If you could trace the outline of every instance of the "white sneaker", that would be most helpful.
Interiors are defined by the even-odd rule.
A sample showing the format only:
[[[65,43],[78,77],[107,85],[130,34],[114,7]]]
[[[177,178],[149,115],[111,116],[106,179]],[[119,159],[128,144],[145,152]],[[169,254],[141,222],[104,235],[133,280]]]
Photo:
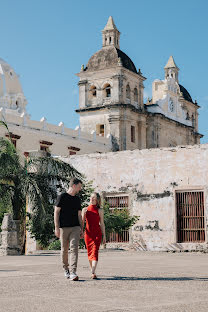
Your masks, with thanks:
[[[66,278],[70,278],[70,274],[69,270],[65,270],[64,274]]]
[[[79,279],[78,275],[74,272],[70,273],[70,280],[73,281],[78,281]]]

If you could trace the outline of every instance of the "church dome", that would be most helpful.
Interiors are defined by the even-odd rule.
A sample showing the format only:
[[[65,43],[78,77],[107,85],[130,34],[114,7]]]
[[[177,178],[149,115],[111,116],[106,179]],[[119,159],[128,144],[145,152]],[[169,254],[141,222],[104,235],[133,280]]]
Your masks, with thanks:
[[[0,63],[3,64],[7,64],[1,57],[0,59]]]
[[[180,91],[181,92],[184,99],[188,101],[193,103],[191,96],[187,90],[181,85],[179,83]]]
[[[1,58],[0,59],[0,107],[2,107],[10,111],[17,113],[21,113],[26,112],[26,109],[27,101],[23,93],[19,77],[12,67],[5,61]]]
[[[14,94],[23,93],[22,90],[21,84],[19,80],[19,77],[11,66],[5,61],[1,58],[0,59],[0,69],[1,81],[3,78],[3,83],[1,83],[0,90],[0,96],[2,96],[6,94]]]
[[[3,74],[6,72],[13,73],[14,73],[14,69],[4,60],[1,58],[0,59],[0,73]]]
[[[104,47],[93,55],[89,60],[85,70],[89,71],[93,71],[100,70],[113,67],[114,66],[118,66],[119,62],[124,67],[129,70],[135,73],[137,73],[136,67],[135,66],[131,59],[123,52],[119,49],[114,46],[108,46]]]

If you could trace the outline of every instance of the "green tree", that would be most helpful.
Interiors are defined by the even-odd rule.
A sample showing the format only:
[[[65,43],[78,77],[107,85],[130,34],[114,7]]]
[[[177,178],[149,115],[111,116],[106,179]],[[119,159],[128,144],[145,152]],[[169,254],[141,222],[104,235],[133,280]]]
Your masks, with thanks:
[[[42,157],[30,157],[26,160],[20,159],[20,158],[13,144],[10,139],[0,138],[0,198],[4,200],[0,200],[1,211],[7,210],[8,203],[11,203],[11,207],[14,219],[24,222],[26,213],[26,206],[31,207],[31,211],[28,214],[28,228],[33,236],[41,245],[46,246],[48,245],[49,241],[53,236],[53,211],[54,203],[58,193],[66,189],[71,178],[74,177],[80,178],[84,183],[83,190],[80,195],[85,203],[89,195],[90,191],[87,182],[86,184],[83,176],[78,171],[68,164],[60,160],[49,155]],[[1,122],[6,128],[9,132],[7,125],[3,122]]]
[[[139,216],[131,216],[128,209],[118,209],[110,210],[109,206],[110,205],[106,202],[103,203],[104,215],[104,220],[106,232],[106,237],[107,241],[108,241],[110,234],[110,233],[115,232],[119,234],[124,230],[128,230],[131,226],[135,224],[139,218]]]

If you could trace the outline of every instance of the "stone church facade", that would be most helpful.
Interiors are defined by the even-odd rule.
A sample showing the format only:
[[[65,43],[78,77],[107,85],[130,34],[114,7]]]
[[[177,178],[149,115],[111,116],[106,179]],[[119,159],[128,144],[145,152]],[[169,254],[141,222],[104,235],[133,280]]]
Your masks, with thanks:
[[[104,136],[111,135],[113,150],[129,150],[149,148],[174,146],[182,144],[191,145],[199,143],[201,135],[198,132],[198,104],[192,101],[191,96],[185,88],[179,84],[178,75],[179,69],[176,65],[172,56],[169,59],[165,67],[165,79],[161,81],[156,79],[153,83],[152,96],[152,100],[144,104],[143,100],[144,82],[146,78],[142,75],[141,70],[137,70],[133,62],[125,53],[120,50],[120,33],[116,27],[112,17],[109,17],[107,24],[102,32],[102,49],[95,53],[89,60],[86,66],[82,65],[81,71],[76,75],[80,78],[79,85],[79,108],[76,112],[80,114],[80,126],[83,131],[96,131],[96,133]]]
[[[154,80],[152,91],[152,98],[145,105],[143,101],[144,83],[146,79],[142,74],[141,69],[137,70],[133,62],[120,48],[120,34],[111,16],[102,32],[102,49],[97,52],[90,58],[86,67],[82,64],[81,71],[77,75],[79,79],[79,107],[76,111],[80,117],[80,125],[75,129],[66,128],[62,121],[57,125],[49,124],[44,116],[40,121],[31,120],[27,110],[27,100],[24,95],[18,76],[9,64],[0,58],[0,119],[7,122],[10,130],[13,142],[21,154],[27,154],[31,151],[42,150],[52,154],[65,156],[90,153],[140,149],[184,145],[191,145],[200,143],[201,136],[198,132],[198,103],[193,101],[187,90],[179,84],[178,76],[179,70],[171,55],[165,67],[165,80]],[[0,131],[1,137],[6,135],[5,130],[1,126]]]

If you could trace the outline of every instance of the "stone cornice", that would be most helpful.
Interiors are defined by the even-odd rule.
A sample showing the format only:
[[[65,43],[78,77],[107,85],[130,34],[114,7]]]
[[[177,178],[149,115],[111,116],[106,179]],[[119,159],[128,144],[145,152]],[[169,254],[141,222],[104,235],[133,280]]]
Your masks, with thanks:
[[[147,113],[143,111],[130,104],[118,103],[120,104],[113,104],[103,105],[92,107],[93,106],[82,108],[84,109],[78,109],[74,111],[78,113],[89,111],[93,111],[105,109],[118,108],[128,108],[135,112],[140,113],[146,114],[144,113]]]
[[[78,82],[78,86],[87,84],[88,82],[88,80],[82,80]]]

